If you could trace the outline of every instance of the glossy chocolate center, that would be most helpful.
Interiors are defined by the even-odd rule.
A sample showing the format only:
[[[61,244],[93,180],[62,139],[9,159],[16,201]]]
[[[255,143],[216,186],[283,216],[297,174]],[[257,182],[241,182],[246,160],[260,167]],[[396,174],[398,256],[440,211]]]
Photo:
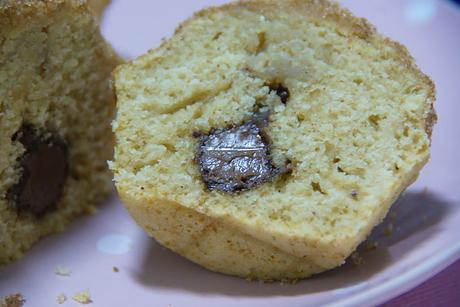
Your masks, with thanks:
[[[256,187],[271,180],[283,171],[273,165],[271,159],[269,141],[263,130],[268,123],[268,113],[254,115],[252,119],[238,126],[231,127],[227,129],[219,129],[212,131],[207,135],[196,134],[200,142],[196,160],[199,164],[202,177],[209,190],[219,190],[228,193],[235,193],[245,191]]]
[[[7,192],[7,198],[16,208],[20,212],[26,211],[38,216],[55,209],[63,193],[63,188],[69,173],[69,155],[67,143],[58,136],[38,130],[30,125],[25,125],[16,134],[13,139],[22,143],[25,148],[25,152],[23,156],[18,159],[19,166],[21,170],[21,179]]]

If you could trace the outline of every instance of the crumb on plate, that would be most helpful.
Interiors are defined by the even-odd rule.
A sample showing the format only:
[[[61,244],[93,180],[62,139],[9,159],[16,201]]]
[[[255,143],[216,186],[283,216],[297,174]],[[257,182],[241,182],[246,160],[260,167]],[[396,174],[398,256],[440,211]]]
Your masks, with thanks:
[[[57,296],[57,300],[58,304],[62,304],[66,302],[67,300],[67,296],[63,293],[62,293]]]
[[[77,293],[73,296],[73,300],[79,303],[84,305],[93,303],[93,301],[92,301],[90,292],[88,289],[84,291]]]
[[[357,252],[354,252],[351,256],[351,258],[352,262],[356,265],[360,265],[364,264],[364,260],[362,256]]]
[[[14,294],[13,294],[6,296],[0,300],[0,307],[22,307],[26,301],[24,297],[21,293],[16,293]]]
[[[365,246],[365,251],[371,251],[376,250],[378,246],[378,242],[374,241],[368,241]]]
[[[389,223],[386,227],[384,231],[384,235],[388,237],[392,235],[393,234],[393,230],[394,228],[392,223]]]
[[[64,276],[66,277],[70,276],[72,272],[70,268],[61,266],[57,266],[54,271],[56,275],[60,276]]]

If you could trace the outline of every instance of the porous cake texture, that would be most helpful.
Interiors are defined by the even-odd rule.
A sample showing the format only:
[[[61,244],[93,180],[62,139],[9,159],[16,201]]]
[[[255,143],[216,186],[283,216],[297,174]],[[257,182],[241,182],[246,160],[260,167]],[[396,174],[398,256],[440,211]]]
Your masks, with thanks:
[[[115,98],[110,82],[110,76],[114,67],[121,62],[100,34],[96,20],[85,1],[59,0],[16,1],[1,0],[0,8],[0,265],[17,259],[41,237],[61,230],[78,215],[93,212],[96,204],[106,198],[112,192],[111,175],[105,162],[113,156],[113,137],[110,126],[114,114]]]
[[[118,113],[113,125],[116,136],[115,158],[112,164],[117,188],[124,203],[136,221],[162,245],[211,270],[248,278],[275,280],[303,278],[340,266],[385,216],[391,205],[404,189],[413,182],[429,159],[430,139],[436,116],[433,108],[435,89],[432,81],[418,69],[405,47],[379,35],[368,22],[326,0],[248,0],[203,10],[182,24],[173,36],[158,48],[115,70]],[[257,181],[262,169],[278,171]],[[256,123],[261,114],[268,114],[268,124]]]

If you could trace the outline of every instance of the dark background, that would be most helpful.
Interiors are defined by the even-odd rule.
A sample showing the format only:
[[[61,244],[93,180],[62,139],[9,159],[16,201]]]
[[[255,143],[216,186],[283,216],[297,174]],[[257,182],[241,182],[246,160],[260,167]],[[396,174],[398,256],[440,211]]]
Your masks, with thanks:
[[[460,0],[450,0],[453,1],[455,3],[459,4],[460,6]]]

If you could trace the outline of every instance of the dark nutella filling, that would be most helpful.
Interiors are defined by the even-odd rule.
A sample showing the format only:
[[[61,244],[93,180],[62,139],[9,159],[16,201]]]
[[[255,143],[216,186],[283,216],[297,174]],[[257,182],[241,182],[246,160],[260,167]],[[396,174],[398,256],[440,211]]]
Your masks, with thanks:
[[[290,93],[288,88],[285,87],[281,84],[273,84],[269,86],[271,91],[275,91],[278,96],[279,96],[282,103],[285,104],[287,103],[290,97]]]
[[[268,119],[269,113],[258,113],[250,120],[238,126],[234,126],[226,129],[217,129],[212,131],[207,135],[196,133],[195,135],[199,140],[199,149],[196,157],[204,183],[206,184],[209,190],[219,190],[228,193],[236,193],[249,190],[270,181],[276,176],[285,172],[288,168],[278,168],[273,165],[270,153],[270,143],[268,137],[264,132],[264,128],[268,125]]]
[[[25,153],[18,160],[18,164],[21,170],[21,179],[7,191],[7,198],[12,205],[20,212],[29,212],[35,215],[39,216],[56,208],[63,192],[63,188],[69,173],[69,151],[67,142],[58,136],[40,131],[31,125],[24,125],[13,137],[13,141],[19,141],[25,148]]]

